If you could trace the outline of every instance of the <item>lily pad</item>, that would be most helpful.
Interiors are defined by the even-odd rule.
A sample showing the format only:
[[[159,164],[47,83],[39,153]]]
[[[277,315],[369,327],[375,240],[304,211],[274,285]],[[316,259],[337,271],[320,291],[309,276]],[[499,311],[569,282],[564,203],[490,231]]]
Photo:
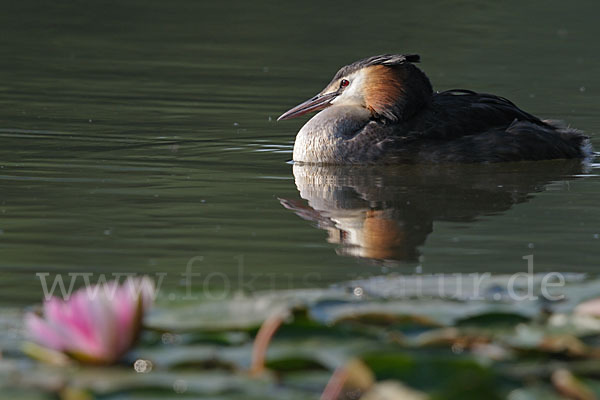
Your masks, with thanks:
[[[245,330],[259,327],[265,319],[274,314],[288,315],[290,306],[286,303],[278,302],[276,298],[253,296],[255,297],[239,297],[218,301],[206,301],[178,307],[156,308],[145,318],[144,323],[146,327],[158,330],[175,332],[196,331],[210,331]]]

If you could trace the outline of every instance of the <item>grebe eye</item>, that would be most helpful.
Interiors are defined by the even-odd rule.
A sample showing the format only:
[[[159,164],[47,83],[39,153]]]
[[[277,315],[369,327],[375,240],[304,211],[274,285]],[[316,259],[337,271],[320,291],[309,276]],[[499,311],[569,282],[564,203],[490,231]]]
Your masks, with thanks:
[[[342,81],[341,79],[340,87],[342,87],[343,88],[348,86],[350,82],[348,80],[344,79]]]

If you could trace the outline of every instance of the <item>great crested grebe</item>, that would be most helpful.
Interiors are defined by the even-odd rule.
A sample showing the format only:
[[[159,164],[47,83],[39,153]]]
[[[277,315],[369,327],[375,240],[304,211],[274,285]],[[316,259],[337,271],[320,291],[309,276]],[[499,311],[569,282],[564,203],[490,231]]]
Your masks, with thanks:
[[[420,61],[419,55],[386,54],[363,59],[341,68],[326,87],[317,95],[282,114],[277,120],[290,119],[312,111],[323,110],[307,122],[297,134],[292,159],[297,162],[332,164],[377,164],[451,162],[490,162],[568,158],[584,158],[592,153],[588,138],[579,131],[554,121],[542,120],[524,111],[503,97],[466,90],[452,90],[435,93],[427,76],[413,64]]]

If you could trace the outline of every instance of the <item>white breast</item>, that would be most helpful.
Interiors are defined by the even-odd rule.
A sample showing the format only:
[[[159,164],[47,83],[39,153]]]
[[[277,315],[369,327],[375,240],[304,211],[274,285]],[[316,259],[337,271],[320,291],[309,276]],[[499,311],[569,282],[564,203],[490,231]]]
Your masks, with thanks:
[[[345,142],[355,136],[356,132],[363,128],[370,118],[369,110],[359,106],[332,106],[317,114],[304,125],[296,136],[293,153],[293,160],[298,162],[319,163],[343,163],[346,155]]]

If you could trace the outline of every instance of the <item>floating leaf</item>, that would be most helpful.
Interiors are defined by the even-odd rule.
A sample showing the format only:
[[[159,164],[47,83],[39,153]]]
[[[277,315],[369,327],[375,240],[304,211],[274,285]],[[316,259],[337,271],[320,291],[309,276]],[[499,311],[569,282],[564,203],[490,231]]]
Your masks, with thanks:
[[[577,305],[574,310],[575,314],[591,316],[596,317],[600,317],[600,298],[595,298],[584,302]]]
[[[172,308],[158,308],[148,315],[144,322],[146,327],[158,330],[176,332],[199,331],[249,330],[259,327],[265,319],[274,314],[283,314],[288,312],[289,304],[277,301],[277,298],[264,296],[249,297],[227,299],[219,301],[208,301]]]
[[[436,299],[434,300],[375,301],[351,302],[321,302],[310,308],[310,315],[316,320],[326,324],[332,324],[345,320],[382,321],[390,323],[401,320],[401,318],[408,319],[418,324],[432,326],[447,326],[452,325],[459,321],[487,314],[497,314],[514,315],[526,319],[533,317],[538,311],[509,304],[492,304],[484,302],[468,302],[446,301]]]
[[[366,393],[361,398],[361,400],[424,400],[429,397],[425,393],[411,389],[397,381],[384,381],[375,385]]]

